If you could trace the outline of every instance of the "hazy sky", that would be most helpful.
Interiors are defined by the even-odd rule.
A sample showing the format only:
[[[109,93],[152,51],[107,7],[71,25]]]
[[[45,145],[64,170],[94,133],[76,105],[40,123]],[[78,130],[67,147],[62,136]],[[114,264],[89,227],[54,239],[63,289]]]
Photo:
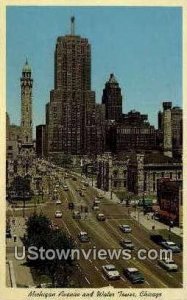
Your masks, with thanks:
[[[103,88],[111,73],[114,73],[122,89],[123,99],[123,109],[125,113],[132,109],[149,114],[149,119],[152,124],[157,125],[157,113],[161,106],[163,100],[171,100],[175,106],[182,106],[182,60],[181,56],[182,42],[181,34],[182,30],[182,12],[181,8],[159,7],[81,7],[8,7],[7,12],[7,110],[10,114],[11,122],[20,124],[20,80],[22,68],[27,57],[32,69],[32,75],[34,80],[33,93],[33,115],[34,125],[45,123],[45,105],[49,100],[49,92],[54,86],[54,51],[57,37],[70,33],[70,18],[73,14],[76,19],[76,33],[88,39],[91,45],[92,53],[92,88],[96,93],[96,101],[100,103]]]

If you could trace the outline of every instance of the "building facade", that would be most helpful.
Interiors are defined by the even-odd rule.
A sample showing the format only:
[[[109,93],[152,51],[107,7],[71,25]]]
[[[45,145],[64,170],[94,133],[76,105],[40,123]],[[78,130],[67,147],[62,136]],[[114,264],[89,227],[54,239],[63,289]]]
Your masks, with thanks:
[[[164,153],[169,156],[172,157],[172,156],[180,159],[182,156],[182,146],[183,142],[182,140],[183,120],[182,122],[183,117],[183,113],[181,108],[179,107],[172,107],[172,102],[163,102],[163,112],[159,111],[158,116],[158,127],[160,131],[161,131],[163,135],[162,142],[162,148]]]
[[[46,125],[39,125],[37,126],[36,127],[36,153],[38,157],[42,157],[46,156],[47,151],[46,144],[47,139],[46,138]]]
[[[182,213],[181,215],[183,205],[182,202],[182,180],[173,180],[166,178],[168,179],[162,179],[158,180],[157,199],[160,208],[158,212],[157,213],[159,216],[160,220],[161,220],[171,225],[171,222],[178,226],[182,228],[183,224],[183,218]]]
[[[71,18],[71,33],[63,37],[58,37],[57,40],[55,52],[55,65],[54,88],[50,93],[50,102],[47,106],[47,117],[46,115],[48,153],[61,152],[74,155],[80,155],[86,153],[86,127],[89,123],[88,119],[92,114],[95,103],[95,94],[91,89],[91,48],[88,40],[77,35],[75,35],[74,22],[74,18]]]
[[[168,178],[175,181],[182,180],[182,163],[167,156],[165,156],[161,153],[156,151],[151,153],[125,153],[122,158],[117,154],[115,158],[111,156],[109,157],[101,156],[98,161],[97,187],[107,191],[112,190],[120,191],[123,190],[141,196],[152,195],[156,196],[157,192],[157,183],[159,179]]]
[[[103,90],[102,103],[103,104],[105,105],[105,116],[106,120],[111,120],[120,121],[122,117],[122,100],[121,89],[119,86],[119,84],[116,79],[114,75],[115,74],[110,74],[110,77],[108,81],[106,82],[105,87]]]
[[[32,143],[33,138],[32,135],[32,95],[33,81],[30,67],[27,60],[22,70],[22,76],[20,80],[21,88],[21,139],[23,144],[28,143]]]
[[[148,151],[155,150],[159,148],[159,134],[158,130],[148,122],[148,116],[134,110],[132,110],[127,114],[123,114],[123,119],[119,122],[108,123],[106,135],[107,135],[107,145],[110,150],[111,151],[116,154],[126,151],[128,152],[131,148],[131,151]]]

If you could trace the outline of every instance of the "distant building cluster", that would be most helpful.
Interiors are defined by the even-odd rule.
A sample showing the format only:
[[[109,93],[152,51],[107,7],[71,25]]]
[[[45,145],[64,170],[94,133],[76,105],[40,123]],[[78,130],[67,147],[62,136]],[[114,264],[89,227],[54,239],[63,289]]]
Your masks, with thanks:
[[[127,190],[136,194],[157,194],[157,181],[166,177],[176,181],[182,179],[182,108],[173,106],[171,101],[163,101],[163,110],[158,112],[158,130],[148,122],[148,115],[133,110],[123,114],[122,101],[124,104],[120,86],[115,76],[112,72],[104,86],[101,104],[96,103],[95,94],[91,87],[91,47],[87,39],[75,34],[75,21],[72,17],[70,34],[57,38],[54,59],[54,87],[50,92],[50,99],[46,106],[46,123],[36,126],[36,145],[32,136],[32,94],[33,80],[31,74],[31,69],[27,61],[23,67],[21,81],[21,126],[12,125],[7,113],[7,161],[13,160],[17,157],[29,165],[29,155],[34,155],[34,149],[37,156],[49,158],[60,153],[76,156],[87,159],[88,164],[93,161],[97,162],[97,186],[104,190]]]

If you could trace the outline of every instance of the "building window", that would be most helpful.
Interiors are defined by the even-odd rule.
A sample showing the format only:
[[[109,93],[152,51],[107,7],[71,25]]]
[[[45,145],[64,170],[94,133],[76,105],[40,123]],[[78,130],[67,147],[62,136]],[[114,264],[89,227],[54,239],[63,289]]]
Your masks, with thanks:
[[[124,187],[126,187],[126,181],[124,181]]]
[[[171,173],[170,171],[170,179],[172,179],[173,175],[172,171]]]
[[[12,146],[8,146],[8,150],[13,150],[13,147]]]
[[[161,174],[162,179],[163,178],[165,174],[164,173],[163,171]]]
[[[181,172],[179,172],[178,175],[178,179],[181,179]]]
[[[156,189],[156,185],[154,181],[153,183],[153,191],[154,193]]]

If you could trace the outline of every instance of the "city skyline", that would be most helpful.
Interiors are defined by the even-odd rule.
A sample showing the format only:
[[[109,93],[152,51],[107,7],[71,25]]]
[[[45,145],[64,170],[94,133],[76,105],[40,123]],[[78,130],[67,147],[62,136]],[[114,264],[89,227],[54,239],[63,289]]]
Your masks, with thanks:
[[[92,52],[92,90],[96,92],[96,103],[101,103],[102,92],[106,81],[109,77],[110,73],[114,73],[122,90],[123,100],[123,112],[127,112],[133,109],[148,114],[150,123],[157,126],[157,113],[161,108],[162,101],[170,100],[176,105],[181,106],[182,99],[181,74],[182,70],[181,63],[181,8],[154,8],[132,7],[120,9],[115,7],[89,8],[82,7],[78,8],[50,7],[39,8],[33,7],[21,8],[9,7],[7,11],[7,110],[13,123],[20,124],[20,88],[19,77],[27,55],[31,67],[34,81],[33,90],[33,114],[34,126],[45,122],[45,105],[49,100],[49,93],[53,86],[53,77],[54,69],[53,64],[55,43],[57,36],[64,36],[70,32],[70,16],[74,14],[76,24],[75,33],[89,39]],[[112,11],[113,17],[113,23],[107,22]],[[29,15],[33,16],[32,22],[25,22]],[[46,18],[49,25],[44,32],[44,27]],[[127,29],[124,33],[124,40],[121,36],[123,27]],[[94,20],[100,10],[100,16],[94,24]],[[24,19],[24,28],[20,26]],[[127,27],[125,23],[131,26],[131,30]],[[39,50],[33,54],[33,49]],[[60,19],[64,25],[60,26]],[[112,37],[108,34],[112,30]],[[38,28],[37,34],[34,27]],[[25,43],[20,43],[23,38]],[[55,29],[51,28],[53,23]],[[111,51],[106,52],[109,47]],[[14,106],[18,107],[16,112]],[[44,59],[41,61],[41,54]],[[152,26],[148,27],[152,22]],[[117,55],[120,46],[120,51]]]

